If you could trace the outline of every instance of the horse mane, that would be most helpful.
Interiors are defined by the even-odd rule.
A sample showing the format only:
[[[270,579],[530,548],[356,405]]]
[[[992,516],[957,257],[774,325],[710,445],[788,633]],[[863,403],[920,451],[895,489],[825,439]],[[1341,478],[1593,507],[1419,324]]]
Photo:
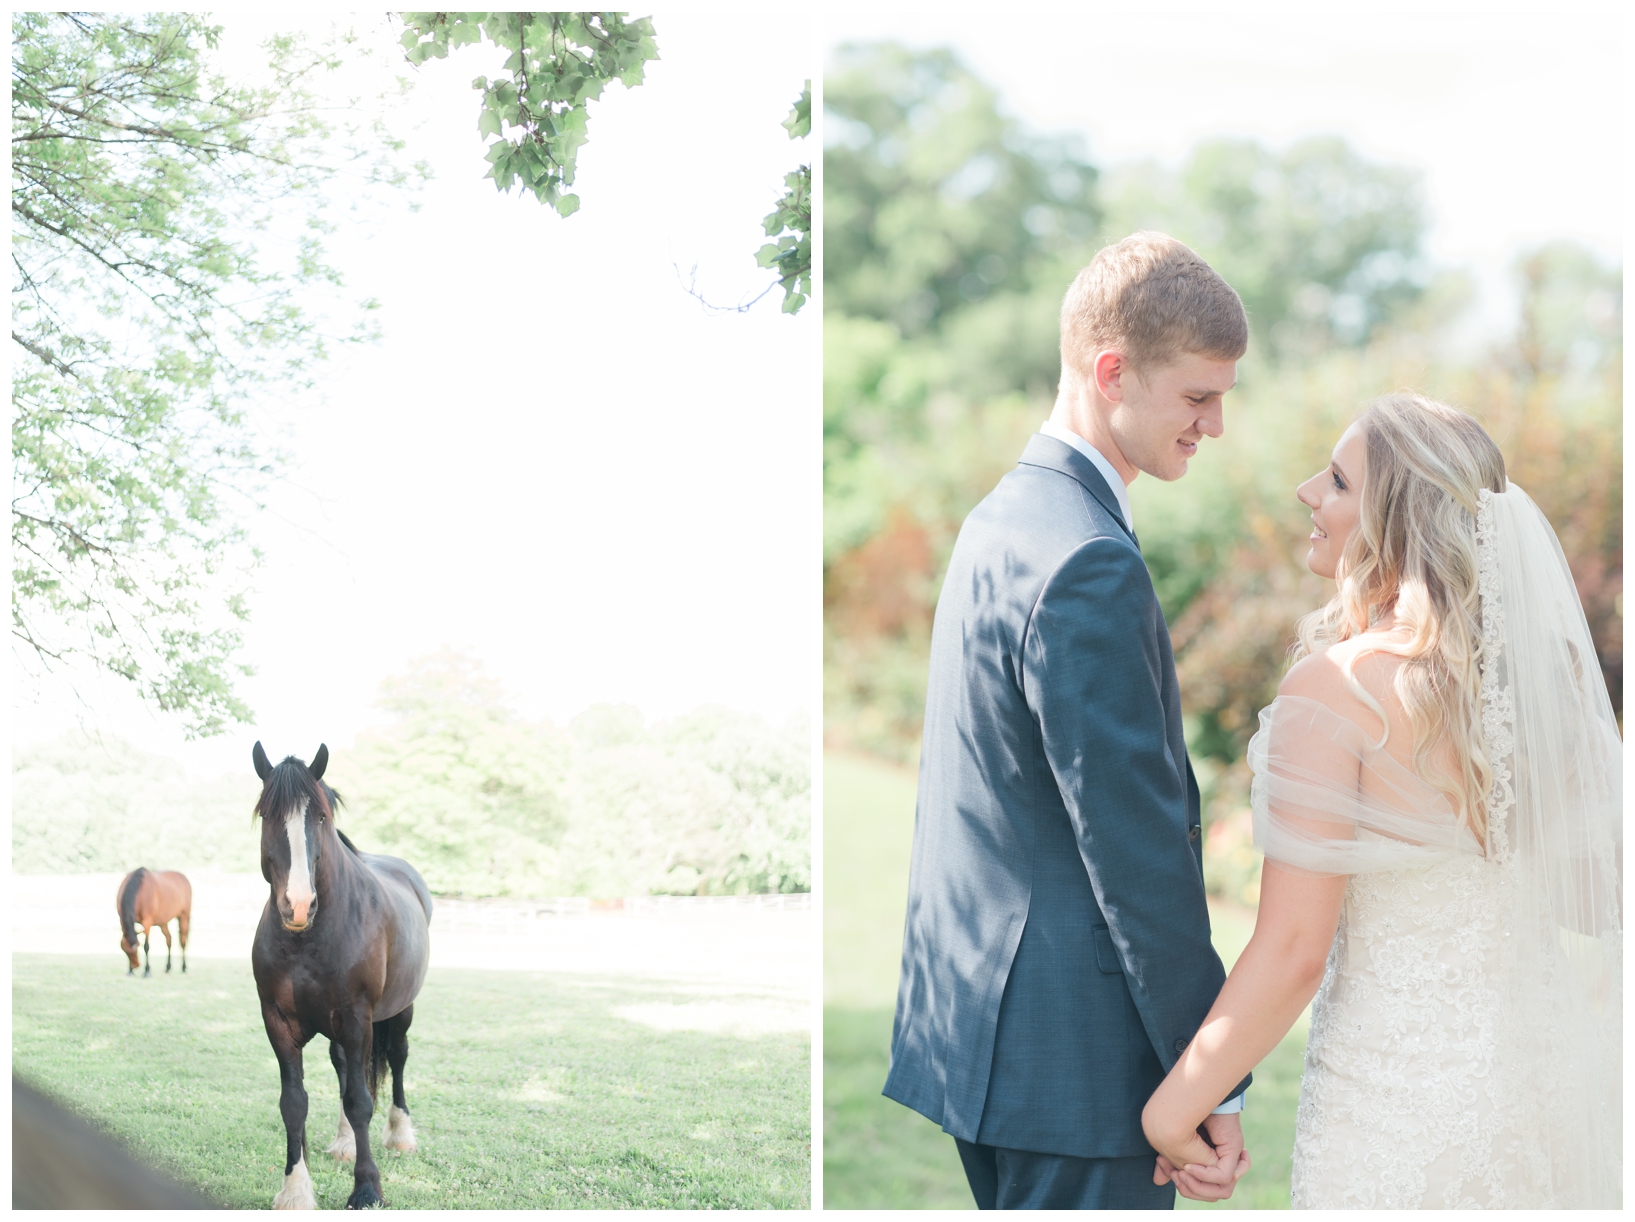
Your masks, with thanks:
[[[142,881],[147,873],[145,867],[137,867],[127,877],[120,891],[118,905],[123,934],[130,945],[136,946],[135,912],[136,904]]]
[[[290,809],[304,800],[318,807],[321,812],[331,816],[342,803],[340,795],[329,786],[313,776],[307,766],[295,756],[287,756],[269,774],[252,815],[252,821],[257,818],[265,819],[276,812]]]
[[[337,826],[335,830],[342,844],[355,855],[361,855],[361,851],[355,846],[341,829]]]

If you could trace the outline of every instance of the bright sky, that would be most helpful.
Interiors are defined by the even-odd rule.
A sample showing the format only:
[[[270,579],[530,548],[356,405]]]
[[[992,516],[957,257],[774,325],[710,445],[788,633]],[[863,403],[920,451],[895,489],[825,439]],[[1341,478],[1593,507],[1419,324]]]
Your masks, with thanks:
[[[1612,258],[1622,259],[1624,133],[1623,34],[1617,13],[1444,12],[1325,12],[1308,5],[1284,12],[1175,14],[1029,9],[998,21],[963,11],[831,10],[824,21],[825,45],[892,38],[916,47],[949,46],[998,91],[1006,110],[1039,130],[1083,132],[1093,162],[1102,166],[1145,158],[1176,166],[1200,140],[1221,136],[1252,137],[1279,148],[1311,134],[1340,133],[1370,157],[1417,167],[1424,173],[1435,222],[1428,246],[1435,260],[1476,272],[1486,324],[1507,326],[1516,303],[1505,271],[1517,248],[1555,236],[1575,236]]]
[[[780,125],[820,58],[804,12],[743,16],[654,13],[661,58],[635,91],[615,85],[593,110],[576,188],[584,207],[568,221],[487,181],[472,77],[495,70],[476,47],[427,64],[395,122],[436,173],[415,213],[403,206],[336,235],[330,253],[347,276],[346,298],[378,297],[384,341],[332,360],[317,394],[284,403],[281,424],[301,465],[252,530],[268,559],[259,574],[245,657],[260,673],[242,686],[257,720],[216,740],[186,746],[177,726],[141,707],[122,686],[85,681],[90,722],[209,773],[248,767],[251,742],[260,737],[274,756],[348,744],[378,713],[372,706],[381,680],[446,643],[480,657],[530,715],[564,720],[596,701],[627,702],[658,718],[716,702],[781,720],[796,711],[816,714],[821,610],[819,320],[815,304],[793,319],[779,313],[779,289],[746,314],[709,315],[680,288],[673,265],[698,267],[698,287],[714,301],[733,302],[771,279],[752,262],[785,174],[816,154],[817,137],[794,143]],[[84,715],[59,686],[43,704],[14,712],[14,737],[22,742],[57,733]],[[228,19],[229,60],[278,19]],[[390,42],[402,27],[369,15],[358,27]]]

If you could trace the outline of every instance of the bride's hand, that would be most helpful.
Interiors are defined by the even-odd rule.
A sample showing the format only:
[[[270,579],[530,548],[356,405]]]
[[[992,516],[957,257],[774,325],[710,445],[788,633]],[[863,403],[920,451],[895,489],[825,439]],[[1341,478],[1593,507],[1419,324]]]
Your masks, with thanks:
[[[1163,1154],[1158,1157],[1154,1177],[1155,1185],[1173,1181],[1182,1196],[1198,1201],[1217,1202],[1231,1197],[1237,1183],[1250,1169],[1250,1155],[1244,1148],[1239,1116],[1235,1114],[1213,1114],[1205,1118],[1203,1136],[1213,1147],[1216,1162],[1209,1168],[1192,1163],[1179,1171]]]
[[[1142,1113],[1142,1127],[1147,1139],[1173,1169],[1184,1169],[1188,1166],[1212,1167],[1217,1162],[1215,1151],[1193,1125],[1184,1118],[1168,1114],[1158,1105],[1156,1098],[1149,1101]]]

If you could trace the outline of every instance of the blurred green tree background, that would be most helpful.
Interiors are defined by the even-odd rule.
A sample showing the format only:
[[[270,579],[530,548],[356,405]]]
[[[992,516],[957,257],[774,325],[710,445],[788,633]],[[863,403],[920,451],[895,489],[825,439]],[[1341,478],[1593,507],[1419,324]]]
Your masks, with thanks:
[[[596,705],[562,727],[517,716],[501,686],[468,657],[444,651],[383,684],[380,704],[391,720],[334,754],[326,777],[343,797],[340,824],[362,849],[399,855],[415,864],[436,894],[471,896],[596,896],[802,892],[810,890],[810,731],[801,718],[777,728],[754,716],[708,706],[668,721],[650,723],[631,706]],[[259,837],[249,818],[260,789],[246,755],[243,776],[192,780],[179,765],[113,738],[75,734],[19,751],[13,762],[13,870],[26,873],[124,872],[136,864],[259,872]],[[272,744],[276,759],[292,748],[306,757],[318,744]]]
[[[1527,251],[1513,268],[1522,308],[1514,335],[1475,336],[1472,279],[1427,258],[1427,199],[1416,171],[1371,161],[1339,138],[1310,139],[1279,152],[1245,140],[1205,142],[1177,170],[1150,163],[1095,167],[1074,140],[1031,132],[1004,114],[995,93],[946,50],[914,52],[890,43],[840,47],[825,78],[825,743],[834,756],[910,765],[917,758],[931,623],[943,569],[963,518],[1008,469],[1051,409],[1058,371],[1056,310],[1071,278],[1101,246],[1138,229],[1161,229],[1196,249],[1241,293],[1251,320],[1251,344],[1226,407],[1226,436],[1204,446],[1188,477],[1172,485],[1141,478],[1129,489],[1143,549],[1173,637],[1190,748],[1205,794],[1207,884],[1242,916],[1258,897],[1259,860],[1250,841],[1244,748],[1285,669],[1295,621],[1331,593],[1303,564],[1309,512],[1294,499],[1295,485],[1326,464],[1334,441],[1370,397],[1400,388],[1418,389],[1478,416],[1502,447],[1512,476],[1550,516],[1572,567],[1618,716],[1622,699],[1621,268],[1570,242]],[[830,813],[826,878],[869,853],[832,832],[855,823]],[[831,1205],[846,1195],[845,1166],[832,1165],[825,1185]],[[826,976],[850,949],[826,944]],[[826,929],[844,920],[830,894]],[[900,937],[901,895],[889,938]]]

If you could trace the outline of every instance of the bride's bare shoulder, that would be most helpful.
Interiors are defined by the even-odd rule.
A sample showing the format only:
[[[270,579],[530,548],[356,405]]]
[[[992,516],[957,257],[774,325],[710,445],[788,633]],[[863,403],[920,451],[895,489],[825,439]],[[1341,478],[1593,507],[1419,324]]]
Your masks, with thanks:
[[[1372,722],[1378,715],[1356,694],[1357,685],[1378,701],[1389,703],[1392,699],[1392,679],[1401,659],[1378,648],[1386,639],[1384,634],[1368,633],[1336,643],[1323,652],[1310,654],[1290,668],[1279,687],[1279,695],[1301,697],[1319,701],[1338,711],[1353,715],[1365,711]]]
[[[1320,699],[1332,691],[1343,689],[1344,685],[1339,665],[1326,651],[1309,654],[1292,665],[1279,684],[1278,692],[1279,696],[1291,696]]]

